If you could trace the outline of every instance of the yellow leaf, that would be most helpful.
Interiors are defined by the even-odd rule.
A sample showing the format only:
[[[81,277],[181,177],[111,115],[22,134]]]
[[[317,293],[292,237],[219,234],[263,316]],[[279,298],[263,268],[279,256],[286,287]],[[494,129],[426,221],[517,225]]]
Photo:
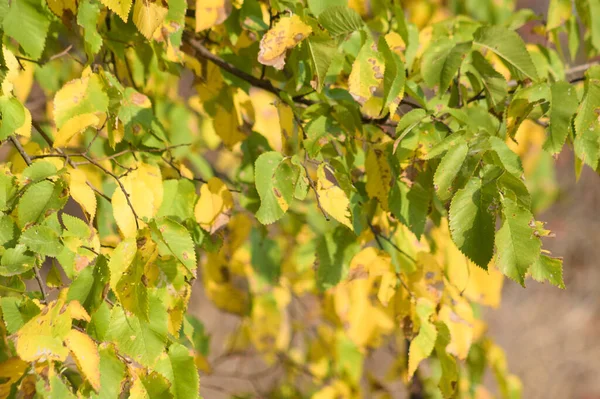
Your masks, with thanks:
[[[231,4],[229,0],[196,0],[196,24],[195,31],[198,32],[207,29],[209,29],[216,25],[220,24],[225,21],[231,11]]]
[[[278,98],[273,94],[261,89],[250,88],[250,98],[254,112],[254,123],[253,130],[266,137],[271,147],[276,151],[282,151],[282,140],[280,122],[277,108],[275,104]]]
[[[328,385],[322,388],[318,391],[311,397],[314,399],[350,399],[355,397],[352,393],[351,389],[346,382],[340,380],[336,380],[330,385]]]
[[[474,318],[472,309],[470,303],[454,288],[450,286],[446,288],[446,292],[450,293],[449,304],[443,304],[439,312],[439,319],[447,325],[451,336],[451,341],[445,350],[461,359],[465,359],[468,353],[472,343],[474,334]]]
[[[71,15],[77,15],[77,4],[75,0],[47,0],[47,4],[52,12],[59,17],[62,17],[65,12],[69,11]]]
[[[168,10],[160,5],[149,0],[136,0],[133,12],[133,21],[138,29],[146,38],[150,40],[157,28],[161,25],[164,20]]]
[[[220,179],[213,177],[205,184],[200,188],[200,197],[195,207],[194,213],[196,220],[202,228],[210,232],[211,234],[226,224],[229,220],[230,212],[233,207],[233,199],[231,193]]]
[[[370,99],[380,86],[383,80],[385,69],[385,65],[381,55],[377,51],[375,44],[370,40],[363,45],[354,62],[352,68],[348,81],[349,91],[353,98],[363,106]]]
[[[392,182],[392,174],[389,166],[384,148],[376,147],[370,149],[367,156],[365,167],[367,178],[366,188],[368,195],[372,198],[378,198],[382,208],[387,211],[389,209],[388,204],[388,198]]]
[[[41,309],[41,313],[27,322],[17,333],[17,337],[16,350],[19,357],[23,360],[28,362],[57,360],[58,361],[64,361],[68,355],[68,350],[63,346],[63,341],[71,329],[72,317],[70,311],[65,311],[65,301],[66,291],[62,291],[57,300],[51,302]]]
[[[86,212],[90,215],[90,220],[93,220],[96,212],[97,202],[94,191],[92,189],[87,183],[87,178],[85,173],[78,169],[73,169],[69,171],[70,180],[69,185],[70,195],[82,208]]]
[[[282,101],[278,101],[276,106],[279,118],[281,133],[282,147],[286,148],[285,147],[287,142],[291,139],[294,132],[294,114],[292,108],[288,105]]]
[[[97,391],[100,389],[100,372],[99,367],[100,359],[98,349],[96,343],[86,334],[72,328],[65,339],[65,343],[74,358],[79,369],[93,388]]]
[[[75,79],[68,82],[56,93],[53,103],[53,114],[56,126],[59,130],[70,120],[78,115],[95,113],[100,121],[104,121],[105,116],[101,117],[101,113],[105,115],[108,105],[108,97],[104,91],[102,82],[100,78],[97,74],[92,74],[86,69],[80,79]]]
[[[155,166],[147,164],[139,163],[136,169],[131,172],[120,180],[129,196],[129,200],[135,212],[139,218],[152,218],[157,212],[162,202],[163,194],[162,176],[159,168]],[[120,187],[116,188],[112,198],[113,214],[116,222],[124,237],[135,237],[137,232],[135,217],[125,195]],[[142,222],[138,221],[141,227]]]
[[[53,146],[54,148],[65,147],[74,136],[85,131],[89,127],[98,125],[100,121],[96,115],[92,113],[87,113],[85,114],[77,115],[67,121],[60,129],[57,133],[55,139]]]
[[[76,300],[71,300],[68,305],[68,308],[71,318],[88,322],[90,322],[91,319],[89,315],[83,306]]]
[[[409,352],[408,367],[408,377],[411,378],[416,370],[421,361],[429,357],[434,347],[437,336],[437,331],[434,324],[430,321],[430,317],[434,314],[435,308],[432,302],[424,298],[419,298],[416,307],[416,313],[414,322],[420,322],[419,334],[411,341]]]
[[[20,70],[20,66],[18,60],[10,50],[3,46],[2,45],[2,49],[7,69],[6,75],[2,81],[2,93],[7,94],[12,92],[14,87],[13,82],[19,78]]]
[[[126,23],[128,19],[128,15],[130,11],[133,0],[101,0],[102,4],[103,4],[118,15]]]
[[[351,219],[351,213],[349,208],[350,202],[344,191],[340,188],[336,179],[331,171],[326,172],[324,163],[319,165],[317,172],[317,182],[316,186],[317,190],[317,194],[321,205],[326,212],[335,219],[349,228],[353,230]]]
[[[215,131],[226,147],[231,148],[236,144],[246,138],[246,136],[240,129],[240,122],[234,109],[233,112],[229,112],[219,105],[213,118],[213,123]]]
[[[26,362],[17,357],[13,357],[6,360],[0,364],[0,399],[4,399],[8,397],[11,391],[11,385],[17,382],[25,372],[29,366],[29,363]]]
[[[261,38],[258,60],[261,64],[272,66],[277,69],[282,70],[285,64],[285,59],[286,51],[294,47],[308,36],[312,32],[312,28],[304,23],[296,14],[289,17],[283,17]]]

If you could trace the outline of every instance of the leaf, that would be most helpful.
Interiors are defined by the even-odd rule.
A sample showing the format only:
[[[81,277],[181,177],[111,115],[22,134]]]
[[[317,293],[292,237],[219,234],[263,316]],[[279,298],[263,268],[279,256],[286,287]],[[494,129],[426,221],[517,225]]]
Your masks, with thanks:
[[[534,235],[534,231],[530,225],[533,220],[531,212],[510,199],[506,197],[502,201],[502,206],[503,224],[496,234],[495,242],[497,250],[496,261],[495,263],[498,269],[505,275],[524,286],[524,277],[531,265],[538,260],[540,254],[541,242],[539,238]]]
[[[258,56],[258,60],[262,65],[272,66],[277,69],[282,70],[285,64],[285,55],[287,50],[292,48],[307,37],[312,32],[312,28],[304,23],[296,14],[289,17],[281,17],[269,31],[265,33],[260,42],[260,50]]]
[[[127,22],[129,13],[133,2],[133,0],[100,0],[106,7],[117,14],[124,22]]]
[[[241,126],[234,108],[232,113],[220,106],[218,106],[216,113],[213,117],[213,125],[216,132],[223,142],[224,145],[231,149],[237,143],[246,139],[246,135],[241,130]]]
[[[447,151],[436,170],[434,177],[434,186],[438,196],[443,202],[450,198],[454,188],[453,185],[454,181],[460,170],[467,156],[468,150],[468,146],[464,140],[461,140]]]
[[[110,272],[110,286],[113,291],[116,291],[117,285],[123,274],[129,267],[132,263],[137,252],[137,245],[135,239],[131,237],[121,241],[111,255],[108,265]]]
[[[378,199],[383,209],[388,211],[388,198],[392,181],[392,174],[385,150],[385,147],[372,147],[368,152],[365,164],[365,168],[367,176],[366,190],[369,197]]]
[[[231,12],[231,5],[230,0],[196,0],[196,8],[195,17],[196,21],[195,30],[197,32],[211,28],[224,22]]]
[[[10,216],[6,215],[2,215],[0,218],[0,245],[3,245],[15,238],[16,230],[16,226],[13,220]]]
[[[71,197],[81,206],[84,211],[88,213],[90,220],[93,220],[96,213],[97,206],[97,202],[94,191],[92,189],[87,183],[87,177],[84,172],[79,169],[73,169],[68,172],[70,177],[69,184],[69,189]]]
[[[402,181],[398,180],[392,187],[389,200],[390,210],[395,217],[403,224],[408,227],[411,232],[418,238],[423,234],[431,200],[430,194],[420,182],[414,182],[410,188]]]
[[[25,111],[23,106],[16,98],[12,97],[2,96],[0,99],[0,113],[2,114],[2,118],[0,126],[0,140],[4,140],[8,137],[14,134],[16,129],[23,125],[25,121]]]
[[[532,264],[529,270],[533,279],[539,282],[543,282],[548,281],[549,283],[562,289],[566,289],[563,279],[563,262],[561,258],[555,258],[542,254],[541,254],[539,258]]]
[[[348,79],[348,83],[349,91],[352,96],[359,104],[364,105],[373,95],[379,87],[384,77],[385,67],[383,56],[376,50],[374,42],[370,39],[365,42],[352,65],[352,70]]]
[[[21,274],[33,268],[35,264],[35,259],[34,254],[28,251],[26,245],[20,244],[14,248],[10,248],[5,251],[0,262],[0,276],[11,276]]]
[[[0,363],[0,398],[5,399],[11,395],[11,386],[19,381],[29,367],[29,363],[22,360],[18,357],[12,357],[5,360]]]
[[[213,177],[206,182],[200,189],[200,197],[194,208],[194,212],[195,218],[202,228],[212,234],[228,223],[234,203],[232,195],[224,183],[220,179]]]
[[[509,148],[505,141],[495,136],[489,137],[489,143],[491,148],[499,158],[502,167],[507,171],[516,177],[520,179],[524,172],[522,166],[520,157],[514,152]]]
[[[358,13],[354,10],[345,5],[340,5],[338,6],[331,6],[324,9],[318,16],[319,23],[334,37],[350,34],[363,28],[364,26],[364,22]]]
[[[354,230],[352,223],[352,215],[350,211],[350,202],[346,194],[341,188],[337,179],[329,167],[322,162],[317,169],[316,195],[322,207],[330,216],[350,229]]]
[[[20,243],[28,247],[30,250],[43,256],[48,256],[55,257],[60,253],[62,246],[55,231],[48,227],[37,225],[31,227],[24,232],[22,234],[19,240]]]
[[[90,396],[91,399],[111,399],[119,397],[121,393],[122,383],[125,377],[125,366],[116,356],[114,349],[110,346],[106,347],[101,346],[99,349],[100,388],[97,394],[92,392]]]
[[[35,162],[23,170],[22,176],[27,184],[31,182],[36,182],[47,178],[56,175],[57,171],[57,167],[53,164],[49,162],[43,161]]]
[[[171,382],[170,391],[175,399],[194,399],[199,397],[199,381],[197,369],[195,366],[194,359],[190,354],[188,349],[181,344],[175,343],[169,347],[168,355],[164,355],[159,361],[155,369],[167,378]]]
[[[425,359],[429,357],[434,348],[437,336],[437,331],[434,324],[430,321],[430,317],[434,314],[434,304],[426,298],[418,298],[416,306],[416,316],[420,323],[419,333],[410,343],[408,358],[408,378],[412,378],[420,363]]]
[[[40,308],[29,298],[5,297],[0,298],[0,306],[2,310],[2,316],[6,329],[9,334],[14,334],[24,325],[30,320],[35,317],[40,313]]]
[[[536,68],[529,54],[521,37],[515,32],[501,26],[486,26],[478,29],[474,34],[474,43],[490,50],[495,53],[521,73],[535,81],[539,80]]]
[[[452,238],[461,252],[471,259],[473,262],[484,269],[487,269],[487,266],[493,255],[494,237],[495,228],[492,216],[487,209],[491,203],[490,195],[486,191],[481,178],[473,177],[468,182],[464,188],[458,191],[453,198],[450,206],[449,215],[450,227]]]
[[[146,0],[136,0],[133,11],[133,21],[140,32],[149,40],[151,40],[154,33],[163,22],[168,11],[167,8],[163,7],[156,3]]]
[[[104,90],[101,80],[97,74],[90,74],[79,79],[75,79],[65,84],[56,94],[53,101],[54,109],[53,115],[56,125],[59,130],[72,118],[78,117],[79,122],[71,122],[71,132],[75,127],[84,125],[81,115],[90,114],[96,114],[101,120],[100,115],[104,114],[108,109],[109,100],[108,96]],[[89,115],[84,118],[91,118]]]
[[[139,163],[136,169],[120,180],[129,198],[129,203],[120,186],[114,191],[112,199],[113,215],[118,226],[122,234],[126,237],[131,237],[136,235],[137,229],[135,216],[132,211],[131,206],[135,209],[138,218],[151,218],[155,216],[158,211],[163,200],[163,191],[162,178],[160,170],[157,166],[147,164]]]
[[[499,107],[508,94],[508,85],[503,75],[496,71],[492,65],[479,52],[475,51],[471,53],[472,61],[472,65],[480,76],[486,95],[486,100],[491,108],[495,108]]]
[[[99,52],[102,46],[103,40],[97,28],[98,19],[100,15],[100,6],[96,0],[83,0],[79,5],[77,12],[77,24],[84,29],[84,37],[86,53],[88,54],[88,58],[91,58]]]
[[[317,267],[316,281],[320,290],[324,290],[336,286],[345,275],[350,263],[360,248],[359,244],[355,240],[355,236],[344,227],[339,226],[334,230],[326,234],[318,239],[316,247]]]
[[[90,127],[98,126],[100,122],[99,118],[94,113],[89,113],[85,114],[77,115],[65,122],[57,133],[53,145],[54,148],[66,147],[72,139],[77,135],[86,131]]]
[[[600,104],[600,84],[595,80],[588,79],[584,95],[576,114],[574,121],[574,126],[576,135],[574,143],[574,150],[578,158],[595,170],[597,167],[600,156],[600,121],[598,121],[598,104]]]
[[[397,106],[398,106],[404,94],[405,78],[406,80],[405,72],[406,73],[404,64],[400,58],[399,55],[392,51],[387,41],[387,38],[382,36],[379,40],[378,45],[378,49],[382,52],[385,65],[385,69],[383,81],[384,92],[383,97],[383,110],[393,104],[393,108],[390,108],[390,114],[394,114]]]
[[[571,121],[578,107],[578,100],[575,88],[567,82],[558,81],[552,84],[551,89],[550,121],[549,126],[549,134],[547,139],[543,146],[545,150],[553,154],[560,153],[571,128]]]
[[[322,91],[323,85],[337,48],[336,44],[334,40],[327,40],[319,38],[314,38],[312,37],[308,39],[308,46],[315,73],[313,88],[319,93]]]
[[[72,329],[67,335],[65,339],[65,343],[76,362],[77,366],[90,384],[97,393],[100,389],[100,357],[96,343],[86,334],[74,329]]]
[[[195,247],[189,232],[184,226],[169,218],[163,218],[156,221],[156,227],[157,233],[168,249],[168,254],[173,256],[187,268],[193,274],[197,266]],[[166,255],[161,251],[161,255]],[[160,244],[159,246],[159,252],[161,249]]]
[[[175,180],[175,179],[163,181],[163,201],[156,217],[172,216],[182,220],[189,219],[194,217],[194,204],[197,198],[196,189],[193,182],[186,179]]]
[[[49,13],[45,11],[43,2],[37,0],[16,0],[11,3],[3,22],[4,33],[17,41],[29,56],[37,61],[42,55],[51,20]]]
[[[29,186],[19,201],[19,205],[17,209],[17,215],[18,225],[22,227],[26,226],[27,224],[39,221],[46,215],[44,213],[52,203],[53,197],[55,193],[55,184],[49,181],[45,180]]]
[[[421,67],[423,78],[429,87],[438,87],[439,93],[441,95],[446,92],[459,69],[463,60],[471,49],[471,42],[460,43],[456,44],[446,37],[442,37],[428,48],[423,55],[421,63]]]
[[[458,369],[456,360],[450,355],[448,353],[446,349],[450,342],[451,341],[450,332],[447,326],[441,322],[435,323],[435,327],[438,333],[435,343],[435,347],[436,355],[439,360],[442,372],[438,386],[442,392],[443,396],[446,398],[452,397],[455,391],[458,380]]]
[[[572,5],[570,0],[550,0],[548,8],[546,27],[548,31],[565,25],[565,24],[571,15]]]
[[[117,347],[118,351],[130,357],[142,365],[148,367],[152,367],[164,351],[167,340],[167,314],[163,305],[157,298],[151,297],[149,304],[149,322],[142,321],[135,315],[127,316],[122,307],[116,306],[112,308],[109,328],[106,339],[114,343]]]
[[[270,224],[280,219],[286,213],[293,196],[294,189],[292,180],[282,181],[279,179],[276,173],[283,161],[283,157],[280,153],[272,151],[261,154],[257,159],[255,165],[255,179],[256,189],[260,198],[260,207],[256,213],[257,219],[263,224]]]

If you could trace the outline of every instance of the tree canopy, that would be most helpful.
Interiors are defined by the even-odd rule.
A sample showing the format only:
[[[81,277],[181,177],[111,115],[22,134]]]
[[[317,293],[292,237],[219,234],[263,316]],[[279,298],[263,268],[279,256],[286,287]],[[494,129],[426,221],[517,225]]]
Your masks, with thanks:
[[[600,67],[594,64],[600,52],[600,0],[551,0],[545,18],[527,9],[515,10],[515,0],[384,1],[338,0],[0,0],[0,136],[4,157],[0,170],[0,399],[17,397],[166,398],[182,399],[236,394],[251,397],[328,398],[391,397],[400,385],[415,398],[520,397],[521,383],[508,369],[504,352],[486,333],[483,308],[499,306],[505,276],[523,286],[531,279],[564,288],[561,260],[544,249],[542,240],[553,235],[534,216],[551,204],[557,194],[553,161],[565,148],[573,149],[577,177],[585,165],[598,172],[600,155]],[[227,375],[222,363],[244,353],[258,356],[254,370],[231,377],[252,383],[233,392],[229,382],[203,385],[204,378]],[[204,295],[221,313],[236,316],[236,329],[209,334],[196,302]],[[487,369],[495,376],[496,388],[484,384]]]

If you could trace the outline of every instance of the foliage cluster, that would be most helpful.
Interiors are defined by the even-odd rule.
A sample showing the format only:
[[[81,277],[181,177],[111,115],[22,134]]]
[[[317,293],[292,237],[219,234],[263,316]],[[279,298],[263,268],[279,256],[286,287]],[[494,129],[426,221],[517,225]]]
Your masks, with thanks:
[[[526,9],[515,11],[514,0],[387,1],[333,0],[0,0],[0,117],[0,135],[7,158],[0,166],[0,397],[198,398],[203,375],[219,375],[223,360],[245,353],[259,354],[266,369],[236,377],[253,382],[247,396],[336,398],[391,397],[393,383],[405,384],[414,397],[489,397],[492,389],[483,385],[486,370],[492,370],[500,397],[519,397],[520,380],[509,373],[503,352],[486,334],[482,308],[499,306],[504,275],[524,286],[528,277],[563,288],[562,260],[542,249],[542,238],[552,235],[533,215],[554,200],[553,159],[566,144],[574,150],[578,175],[585,164],[598,171],[600,154],[600,66],[575,66],[575,58],[591,60],[600,50],[600,0],[551,0],[546,20]],[[222,311],[239,317],[239,327],[214,354],[204,324],[189,313],[193,287]],[[226,383],[203,387],[205,396],[228,391]],[[260,380],[265,375],[277,376],[268,389]]]

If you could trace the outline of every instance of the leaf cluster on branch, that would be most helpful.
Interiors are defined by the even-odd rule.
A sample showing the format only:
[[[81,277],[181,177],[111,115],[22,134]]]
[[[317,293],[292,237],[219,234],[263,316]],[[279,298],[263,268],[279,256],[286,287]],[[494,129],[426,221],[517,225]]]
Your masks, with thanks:
[[[528,278],[563,288],[562,261],[543,248],[543,238],[553,236],[535,216],[557,198],[553,161],[566,145],[574,151],[577,177],[585,165],[598,172],[600,155],[600,39],[599,0],[551,0],[545,18],[509,2],[441,0],[366,1],[358,0],[63,0],[0,0],[0,136],[4,157],[0,169],[0,397],[189,398],[219,394],[258,397],[319,398],[392,397],[399,382],[413,398],[489,397],[484,374],[493,371],[501,398],[520,397],[521,382],[509,372],[503,351],[486,334],[482,308],[500,306],[504,276],[524,286]],[[236,328],[207,324],[199,293],[206,297],[222,318],[236,317]],[[230,366],[235,359],[249,359],[250,371]]]

